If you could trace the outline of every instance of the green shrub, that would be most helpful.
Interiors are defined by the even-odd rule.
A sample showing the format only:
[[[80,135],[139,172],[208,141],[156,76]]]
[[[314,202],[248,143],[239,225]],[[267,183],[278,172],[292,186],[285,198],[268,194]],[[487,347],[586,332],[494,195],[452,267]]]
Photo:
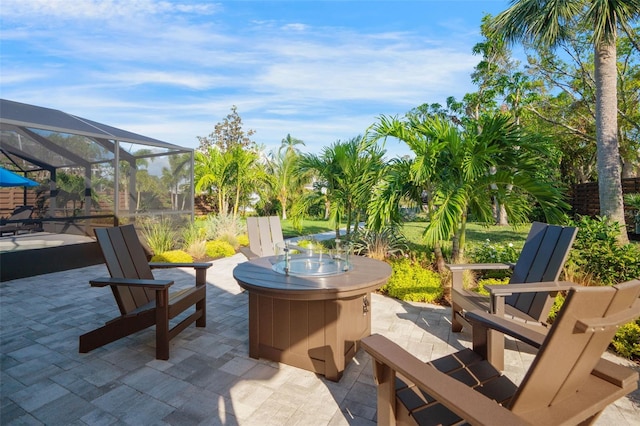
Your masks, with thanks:
[[[235,218],[229,214],[209,214],[204,222],[205,231],[207,240],[214,240],[219,239],[223,235],[230,235],[237,236],[246,233],[246,227],[243,221],[239,218]]]
[[[237,237],[237,241],[240,246],[247,247],[249,246],[249,239],[247,234],[242,234]]]
[[[474,263],[516,263],[519,257],[521,249],[516,248],[513,243],[504,244],[494,243],[492,244],[490,240],[486,239],[481,245],[472,247],[470,251],[470,256]]]
[[[640,318],[634,322],[631,322],[620,327],[617,332],[612,342],[612,345],[617,353],[625,358],[634,359],[640,359]]]
[[[481,244],[476,246],[472,246],[469,251],[469,255],[473,263],[516,263],[522,250],[515,247],[513,243],[504,244],[492,243],[488,238]],[[511,270],[505,269],[501,270],[482,270],[476,272],[487,278],[491,278],[502,279],[511,276]]]
[[[193,259],[191,255],[181,250],[173,250],[154,255],[151,259],[151,262],[158,262],[181,263],[192,263]]]
[[[360,255],[365,255],[371,258],[381,260],[397,255],[403,255],[408,249],[407,241],[403,234],[396,228],[389,227],[379,231],[375,231],[367,229],[360,229],[351,236],[354,253]]]
[[[322,242],[312,239],[302,239],[297,241],[294,245],[308,250],[311,252],[319,252],[324,253],[328,252],[327,247]]]
[[[623,245],[618,245],[617,238],[620,232],[620,226],[616,224],[610,224],[603,218],[598,217],[594,219],[584,216],[573,224],[580,227],[567,262],[567,269],[573,272],[571,279],[579,282],[600,285],[611,285],[627,281],[640,276],[640,245],[632,243]]]
[[[182,235],[183,245],[185,249],[190,246],[194,244],[198,243],[202,241],[206,241],[206,231],[204,227],[204,222],[200,220],[195,220],[197,221],[189,222],[182,230]]]
[[[206,242],[206,252],[207,256],[214,258],[227,257],[234,256],[235,252],[234,248],[228,242],[224,241],[216,240]]]
[[[142,234],[146,241],[148,246],[154,254],[163,253],[172,250],[175,246],[177,238],[177,234],[173,225],[170,220],[163,218],[159,220],[150,220],[143,224]]]
[[[489,291],[485,287],[485,285],[504,285],[508,284],[509,280],[508,278],[488,278],[484,279],[478,280],[477,287],[473,288],[473,291],[483,295],[489,296]]]
[[[414,259],[403,258],[391,261],[393,271],[391,277],[386,285],[381,288],[381,291],[392,297],[405,301],[423,302],[432,303],[439,301],[443,295],[443,288],[441,278],[439,274],[430,269],[423,267],[419,261]]]
[[[547,320],[548,323],[551,324],[555,321],[560,310],[564,302],[565,298],[563,294],[562,293],[558,293],[555,299]]]
[[[236,250],[240,247],[237,236],[235,234],[227,233],[222,233],[218,236],[217,240],[222,241],[224,241],[228,243]]]
[[[189,254],[195,259],[203,259],[206,255],[206,240],[199,240],[194,242],[187,247],[185,247],[185,251]]]

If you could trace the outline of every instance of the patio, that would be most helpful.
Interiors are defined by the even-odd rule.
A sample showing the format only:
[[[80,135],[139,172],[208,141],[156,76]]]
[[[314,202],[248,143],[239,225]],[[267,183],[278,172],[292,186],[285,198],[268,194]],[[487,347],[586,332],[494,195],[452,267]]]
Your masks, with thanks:
[[[86,354],[78,354],[78,336],[117,315],[117,308],[109,289],[91,288],[88,283],[89,278],[108,275],[104,264],[0,283],[1,424],[136,424],[210,425],[221,424],[262,425],[304,425],[375,424],[376,400],[369,356],[361,350],[337,384],[313,373],[286,365],[248,358],[247,296],[232,278],[232,268],[246,259],[242,254],[230,258],[217,260],[208,272],[208,323],[205,329],[188,328],[171,341],[171,359],[162,362],[154,358],[154,332],[147,330]],[[470,345],[470,334],[451,334],[448,309],[428,304],[407,303],[375,294],[372,298],[372,331],[386,335],[424,360],[432,359]],[[597,425],[640,425],[640,390],[606,408]],[[519,381],[532,358],[531,348],[508,340],[505,358],[507,376]],[[190,270],[159,271],[156,276],[176,280],[176,286],[193,284]]]

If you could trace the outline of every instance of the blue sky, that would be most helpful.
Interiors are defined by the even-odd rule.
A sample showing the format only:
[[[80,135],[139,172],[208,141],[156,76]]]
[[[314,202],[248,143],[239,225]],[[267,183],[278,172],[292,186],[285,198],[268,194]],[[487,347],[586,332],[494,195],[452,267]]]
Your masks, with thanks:
[[[288,133],[306,143],[306,152],[316,152],[338,140],[346,140],[363,133],[381,115],[400,115],[422,103],[444,102],[449,95],[458,98],[475,90],[470,81],[470,74],[480,58],[472,54],[472,47],[480,40],[479,27],[484,13],[496,14],[509,7],[506,0],[323,1],[95,0],[1,0],[0,5],[0,94],[2,98],[53,108],[183,146],[198,147],[197,136],[207,136],[236,104],[245,128],[257,131],[252,138],[268,150],[276,148]],[[389,156],[406,153],[403,145],[387,145]]]

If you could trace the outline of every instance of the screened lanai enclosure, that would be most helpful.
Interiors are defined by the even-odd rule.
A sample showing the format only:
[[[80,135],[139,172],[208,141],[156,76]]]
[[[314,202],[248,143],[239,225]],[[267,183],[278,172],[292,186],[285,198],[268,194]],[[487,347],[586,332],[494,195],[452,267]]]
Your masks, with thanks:
[[[34,205],[34,217],[42,221],[43,227],[52,230],[81,229],[84,225],[99,224],[118,224],[161,218],[176,220],[191,219],[193,214],[193,150],[130,132],[60,111],[7,100],[0,100],[0,166],[38,182],[40,187],[13,189],[17,194],[2,197],[3,216],[22,203]]]

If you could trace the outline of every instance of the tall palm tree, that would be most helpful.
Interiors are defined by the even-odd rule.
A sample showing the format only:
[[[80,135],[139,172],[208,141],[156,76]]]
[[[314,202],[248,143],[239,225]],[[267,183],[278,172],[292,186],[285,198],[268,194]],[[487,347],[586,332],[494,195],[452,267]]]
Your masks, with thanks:
[[[292,152],[296,154],[300,154],[300,149],[296,146],[299,145],[306,146],[303,140],[292,137],[289,133],[281,142],[281,145],[279,149],[279,153],[284,150],[287,152]]]
[[[625,225],[621,176],[621,169],[617,131],[617,55],[616,44],[618,27],[628,32],[630,24],[640,16],[640,0],[555,0],[521,0],[512,2],[510,8],[496,16],[492,26],[494,32],[501,35],[509,42],[523,40],[554,47],[565,38],[565,25],[571,21],[576,21],[582,25],[593,30],[592,38],[594,47],[595,67],[597,160],[600,206],[600,213],[610,221]],[[627,235],[624,231],[619,238],[621,243],[629,242]]]

